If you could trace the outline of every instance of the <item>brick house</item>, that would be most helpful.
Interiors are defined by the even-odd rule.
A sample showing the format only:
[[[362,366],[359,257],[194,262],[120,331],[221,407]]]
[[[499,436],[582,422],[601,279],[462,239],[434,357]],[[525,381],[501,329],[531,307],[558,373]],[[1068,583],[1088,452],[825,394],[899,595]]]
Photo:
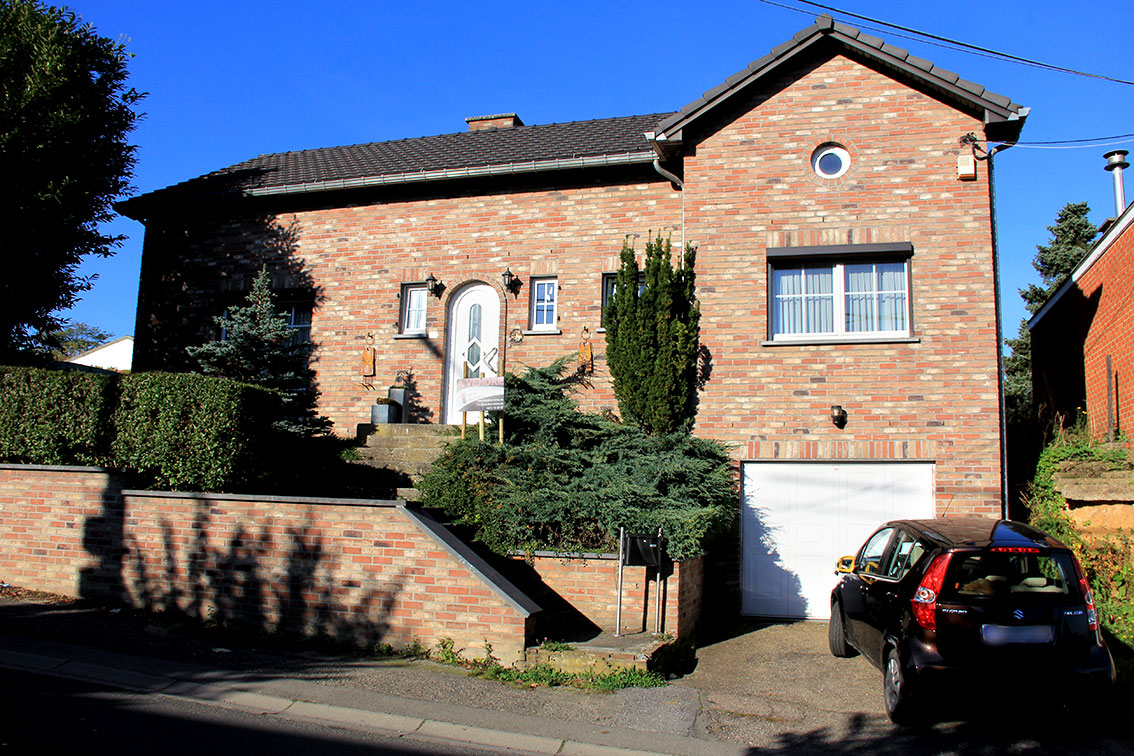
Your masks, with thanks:
[[[1058,423],[1073,423],[1081,410],[1086,412],[1091,436],[1097,440],[1111,440],[1130,426],[1134,402],[1127,379],[1134,371],[1134,289],[1131,272],[1134,268],[1134,208],[1125,204],[1120,167],[1116,172],[1116,217],[1105,224],[1099,237],[1068,278],[1028,323],[1031,338],[1033,394],[1042,425],[1049,428]],[[1125,168],[1125,151],[1114,151],[1119,163]]]
[[[594,387],[580,399],[589,410],[615,406],[604,364],[602,309],[627,234],[641,251],[650,231],[696,244],[702,335],[712,373],[700,397],[695,432],[731,444],[742,475],[740,586],[745,614],[826,617],[833,558],[854,550],[873,526],[888,517],[1002,513],[996,268],[987,171],[958,140],[969,133],[994,141],[1016,140],[1028,109],[878,39],[824,17],[677,112],[530,126],[512,114],[469,119],[466,133],[264,156],[124,202],[120,210],[146,224],[134,370],[186,368],[185,347],[217,337],[210,318],[240,298],[265,264],[298,329],[315,343],[321,409],[344,435],[369,419],[370,385],[384,389],[399,371],[411,371],[417,400],[412,422],[454,422],[451,383],[467,367],[487,375],[547,363],[590,340],[596,359]],[[503,287],[507,270],[522,286]]]

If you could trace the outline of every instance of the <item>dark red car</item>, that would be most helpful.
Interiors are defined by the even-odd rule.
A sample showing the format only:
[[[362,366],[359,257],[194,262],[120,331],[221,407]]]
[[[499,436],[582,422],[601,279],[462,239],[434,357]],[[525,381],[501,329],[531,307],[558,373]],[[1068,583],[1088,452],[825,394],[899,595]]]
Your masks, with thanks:
[[[1078,692],[1101,690],[1114,682],[1115,666],[1100,632],[1095,604],[1080,566],[1070,550],[1048,534],[1019,522],[968,517],[889,522],[873,534],[855,556],[842,557],[836,565],[840,580],[832,592],[828,642],[835,657],[862,654],[882,671],[885,709],[895,724],[923,720],[930,695],[953,683],[964,683],[971,692],[1009,685],[1019,690],[1031,680],[1044,680],[1044,690],[1071,697]]]

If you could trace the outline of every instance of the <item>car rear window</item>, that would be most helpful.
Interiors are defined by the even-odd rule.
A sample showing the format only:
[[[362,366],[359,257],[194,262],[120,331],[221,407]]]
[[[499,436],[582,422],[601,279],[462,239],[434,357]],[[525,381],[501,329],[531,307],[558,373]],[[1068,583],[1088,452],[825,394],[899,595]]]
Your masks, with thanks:
[[[1071,555],[1067,552],[1049,551],[1014,553],[991,551],[959,552],[954,553],[941,594],[942,601],[996,600],[1009,597],[1012,601],[1045,600],[1059,600],[1078,596],[1076,573]]]

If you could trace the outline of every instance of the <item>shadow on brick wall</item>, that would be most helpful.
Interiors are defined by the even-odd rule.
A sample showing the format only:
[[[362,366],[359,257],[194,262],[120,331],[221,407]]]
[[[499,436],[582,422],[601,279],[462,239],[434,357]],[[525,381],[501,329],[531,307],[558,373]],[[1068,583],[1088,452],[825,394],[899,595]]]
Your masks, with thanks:
[[[275,530],[267,525],[240,524],[220,544],[209,536],[215,502],[195,500],[192,523],[184,524],[162,517],[151,542],[144,542],[147,523],[127,521],[120,484],[114,481],[103,491],[103,508],[100,515],[86,519],[82,544],[98,563],[80,571],[80,597],[98,604],[122,604],[195,622],[281,636],[324,638],[367,649],[379,642],[411,642],[406,636],[391,637],[390,610],[409,582],[405,570],[379,577],[372,588],[337,572],[318,529],[312,524]],[[181,533],[191,532],[187,542]]]

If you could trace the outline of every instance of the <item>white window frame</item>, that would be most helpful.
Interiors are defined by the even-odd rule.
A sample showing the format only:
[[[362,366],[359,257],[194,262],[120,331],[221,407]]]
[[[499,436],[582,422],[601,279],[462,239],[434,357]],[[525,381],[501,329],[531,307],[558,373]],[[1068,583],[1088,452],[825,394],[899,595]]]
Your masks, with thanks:
[[[881,341],[910,339],[913,335],[912,312],[912,283],[911,268],[912,246],[907,243],[892,245],[885,244],[811,248],[781,248],[768,251],[768,339],[775,343],[800,343],[820,341]],[[889,330],[853,331],[847,330],[846,266],[862,264],[882,264],[897,263],[903,266],[904,290],[864,292],[875,294],[874,301],[876,309],[879,294],[900,293],[904,295],[904,314],[905,328]],[[777,332],[778,294],[775,289],[774,275],[777,271],[819,269],[830,270],[832,275],[832,291],[821,295],[832,297],[833,330],[825,331],[790,333]],[[880,323],[875,309],[874,323]],[[806,291],[797,296],[806,297]]]
[[[530,301],[530,318],[529,329],[533,331],[558,331],[558,285],[556,277],[533,277],[530,281],[531,296]],[[550,313],[550,321],[541,323],[537,321],[541,311],[541,307],[544,315]],[[541,291],[546,293],[550,289],[551,297],[550,301],[540,301]]]
[[[399,316],[400,333],[404,335],[420,335],[426,333],[428,322],[428,291],[425,282],[417,283],[403,284],[401,291],[400,318]],[[415,298],[420,301],[420,307],[413,307]],[[421,313],[419,322],[412,316],[416,313]]]

